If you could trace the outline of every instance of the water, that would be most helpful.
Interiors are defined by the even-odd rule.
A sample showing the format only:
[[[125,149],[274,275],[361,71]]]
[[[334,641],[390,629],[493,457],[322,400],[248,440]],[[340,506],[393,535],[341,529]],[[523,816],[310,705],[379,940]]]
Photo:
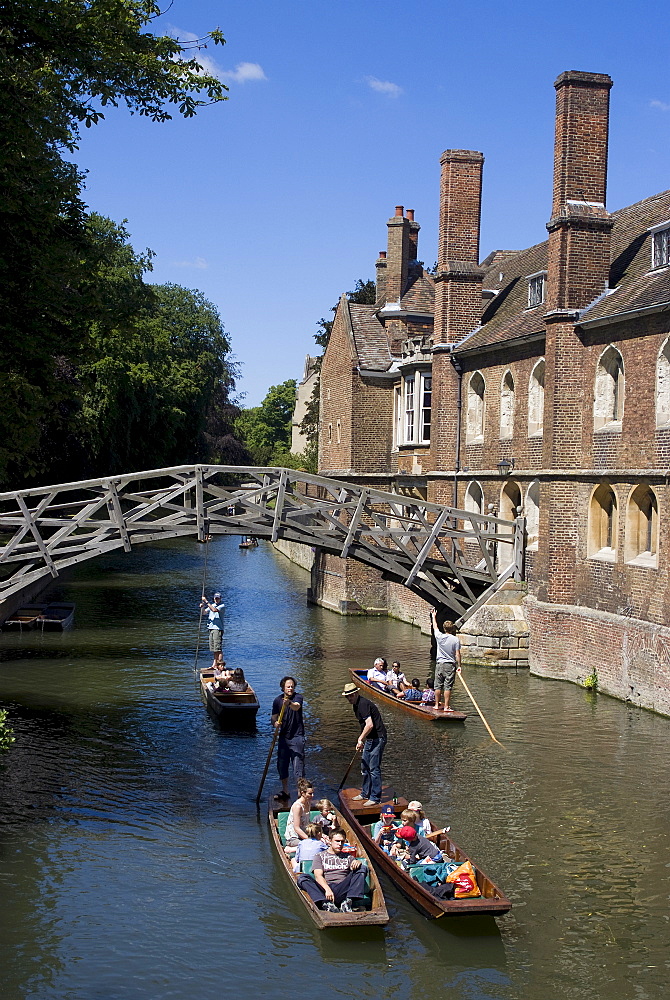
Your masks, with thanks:
[[[470,683],[504,750],[491,742],[479,720],[439,728],[382,707],[390,737],[384,764],[385,777],[409,797],[418,797],[435,820],[452,823],[452,835],[509,895],[514,909],[504,918],[429,922],[384,881],[391,922],[385,929],[319,933],[295,898],[272,853],[266,820],[253,804],[270,740],[268,713],[280,676],[293,673],[305,695],[309,738],[308,768],[320,794],[333,795],[353,753],[357,730],[350,706],[339,696],[349,666],[367,666],[378,653],[400,660],[406,674],[427,677],[428,640],[412,627],[385,619],[344,618],[305,604],[306,574],[266,546],[240,552],[236,539],[221,539],[210,545],[210,589],[221,588],[227,606],[225,650],[229,663],[242,665],[258,691],[262,706],[257,734],[233,735],[222,733],[200,703],[192,672],[203,549],[192,541],[174,541],[86,564],[55,594],[78,604],[74,629],[64,634],[3,634],[0,638],[0,704],[9,707],[17,739],[0,768],[0,951],[2,958],[2,1000],[207,1000],[224,996],[310,997],[411,996],[413,1000],[546,1000],[551,997],[656,999],[667,995],[670,783],[666,765],[670,721],[570,686],[517,673],[469,670]],[[456,691],[454,705],[467,708],[465,693]],[[267,791],[277,789],[273,769]]]

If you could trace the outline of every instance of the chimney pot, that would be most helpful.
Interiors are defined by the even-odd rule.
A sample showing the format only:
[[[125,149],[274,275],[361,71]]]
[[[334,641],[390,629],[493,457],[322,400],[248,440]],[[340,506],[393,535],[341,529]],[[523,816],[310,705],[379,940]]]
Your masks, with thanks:
[[[400,205],[395,206],[395,216],[398,217],[403,217],[404,213],[404,206]]]
[[[386,259],[387,255],[387,252],[385,251],[380,251],[379,254],[379,258],[382,259]]]
[[[409,221],[414,221],[414,210],[407,209],[406,216]]]

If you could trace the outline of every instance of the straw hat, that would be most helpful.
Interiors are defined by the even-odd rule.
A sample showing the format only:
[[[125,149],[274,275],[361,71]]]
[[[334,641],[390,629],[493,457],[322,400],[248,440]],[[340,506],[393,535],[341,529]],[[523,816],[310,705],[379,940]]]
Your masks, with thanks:
[[[347,696],[358,692],[358,686],[354,683],[346,683],[342,692],[342,696]]]

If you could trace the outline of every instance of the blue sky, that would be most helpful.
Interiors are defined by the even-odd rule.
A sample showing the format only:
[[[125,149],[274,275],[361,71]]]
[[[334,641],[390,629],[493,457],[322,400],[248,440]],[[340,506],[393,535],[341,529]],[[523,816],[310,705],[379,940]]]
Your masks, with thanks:
[[[201,289],[218,307],[243,371],[239,385],[246,406],[257,405],[270,385],[302,375],[305,354],[314,352],[316,322],[358,278],[373,277],[376,254],[386,246],[386,223],[397,203],[414,209],[421,227],[419,257],[430,265],[436,258],[439,158],[445,148],[470,148],[485,153],[481,257],[498,248],[516,249],[544,240],[551,201],[555,77],[566,68],[608,73],[613,77],[608,207],[612,210],[670,187],[670,78],[667,73],[669,24],[657,5],[595,2],[455,4],[442,0],[288,0],[283,5],[260,0],[175,0],[154,30],[202,35],[219,25],[228,43],[203,52],[230,87],[228,102],[202,110],[196,119],[157,125],[118,109],[83,136],[77,162],[89,171],[85,198],[92,209],[127,223],[136,250],[149,247],[157,253],[152,280]]]

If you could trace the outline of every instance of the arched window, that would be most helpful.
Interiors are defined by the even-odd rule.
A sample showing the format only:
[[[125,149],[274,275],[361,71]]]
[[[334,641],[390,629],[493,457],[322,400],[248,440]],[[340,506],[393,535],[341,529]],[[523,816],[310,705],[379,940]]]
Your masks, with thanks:
[[[624,394],[624,379],[623,360],[619,351],[611,344],[600,357],[596,371],[594,399],[594,431],[605,428],[612,430],[620,429],[623,412]]]
[[[482,486],[476,481],[471,481],[467,488],[464,500],[464,506],[466,510],[475,514],[483,514],[484,500]],[[464,521],[463,526],[464,530],[468,531],[472,529],[472,522],[468,521]]]
[[[530,377],[528,399],[528,436],[539,436],[543,434],[544,401],[545,383],[545,361],[541,360],[534,367]]]
[[[499,515],[503,520],[513,521],[517,516],[522,503],[521,491],[519,485],[511,480],[506,482],[501,491]],[[498,559],[499,569],[503,570],[509,566],[514,557],[514,545],[510,542],[498,542]]]
[[[625,554],[626,561],[653,567],[657,566],[658,542],[658,506],[655,493],[649,486],[641,485],[633,490],[628,501],[626,521],[626,531]]]
[[[533,550],[538,549],[539,535],[539,508],[540,500],[539,481],[535,480],[529,486],[526,493],[525,508],[526,524],[527,548]]]
[[[662,427],[670,424],[670,340],[666,340],[657,358],[656,379],[656,427]]]
[[[467,392],[467,432],[466,437],[467,441],[472,442],[483,440],[485,412],[485,381],[480,372],[475,372],[470,379]]]
[[[514,423],[515,397],[515,389],[513,376],[510,371],[507,371],[503,378],[501,386],[500,415],[500,439],[509,439],[513,437]]]
[[[603,483],[596,488],[591,497],[589,508],[588,541],[588,556],[616,561],[616,554],[618,519],[617,501],[613,489],[607,484]]]

